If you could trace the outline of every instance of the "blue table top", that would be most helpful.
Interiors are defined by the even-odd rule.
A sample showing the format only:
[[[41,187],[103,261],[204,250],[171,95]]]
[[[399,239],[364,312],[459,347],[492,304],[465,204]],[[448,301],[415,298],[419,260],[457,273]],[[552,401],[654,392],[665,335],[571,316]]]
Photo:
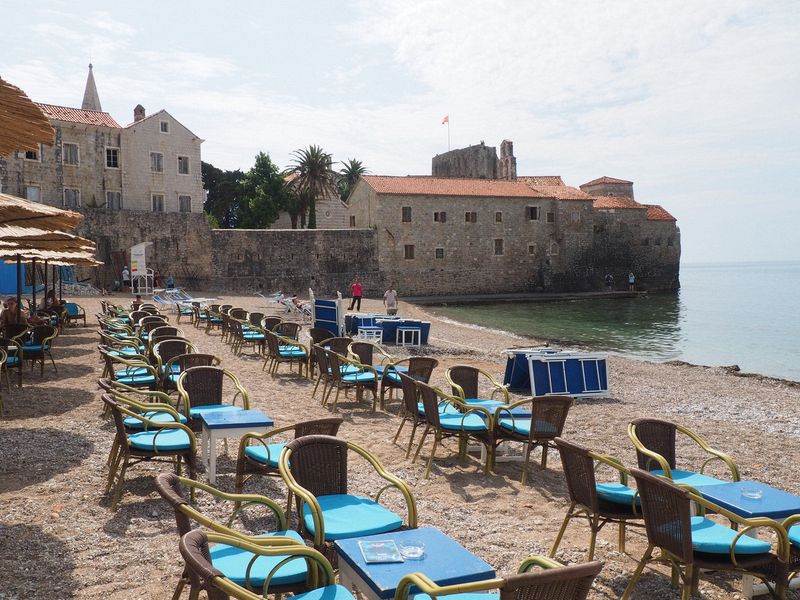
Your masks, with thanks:
[[[337,553],[370,587],[375,594],[384,599],[393,598],[398,583],[404,575],[415,572],[421,572],[440,585],[448,585],[478,581],[494,578],[496,573],[490,565],[467,550],[454,540],[436,528],[426,527],[415,529],[398,531],[350,539],[336,540],[335,545]],[[398,544],[404,540],[419,540],[425,544],[425,556],[420,560],[406,560],[401,563],[366,563],[357,542],[364,540],[393,540]]]
[[[706,499],[736,514],[746,518],[761,516],[780,520],[792,515],[800,513],[800,497],[759,482],[748,480],[743,480],[738,482],[729,482],[716,485],[698,486],[697,490]],[[742,490],[747,488],[759,490],[763,494],[761,498],[756,499],[748,498],[742,495]]]
[[[236,428],[252,426],[257,427],[270,427],[274,425],[274,421],[261,411],[257,410],[219,410],[204,412],[200,415],[204,424],[208,429],[227,428]]]

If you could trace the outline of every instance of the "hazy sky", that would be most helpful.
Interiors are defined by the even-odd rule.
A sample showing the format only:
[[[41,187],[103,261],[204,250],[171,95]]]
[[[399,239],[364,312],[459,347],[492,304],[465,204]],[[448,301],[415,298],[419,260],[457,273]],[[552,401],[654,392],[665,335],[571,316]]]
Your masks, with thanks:
[[[441,117],[450,114],[452,147],[513,139],[520,175],[560,174],[570,186],[604,175],[634,180],[637,201],[662,204],[679,220],[685,262],[800,259],[800,210],[796,198],[800,180],[800,3],[793,0],[638,1],[436,0],[249,2],[115,2],[71,1],[27,2],[3,0],[0,76],[23,88],[36,101],[80,107],[90,55],[103,108],[123,124],[131,122],[133,106],[141,102],[149,113],[164,108],[204,139],[203,159],[223,168],[249,168],[257,151],[264,150],[282,167],[290,162],[293,149],[319,143],[338,160],[357,156],[375,174],[429,174],[432,155],[447,150],[447,132]]]

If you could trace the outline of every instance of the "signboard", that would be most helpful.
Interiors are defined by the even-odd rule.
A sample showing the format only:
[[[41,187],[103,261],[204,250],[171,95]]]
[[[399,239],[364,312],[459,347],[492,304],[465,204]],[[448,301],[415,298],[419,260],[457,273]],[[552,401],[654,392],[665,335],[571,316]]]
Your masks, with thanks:
[[[150,242],[144,242],[131,247],[131,273],[132,279],[138,275],[145,276],[147,271],[146,260],[146,246],[153,244]]]

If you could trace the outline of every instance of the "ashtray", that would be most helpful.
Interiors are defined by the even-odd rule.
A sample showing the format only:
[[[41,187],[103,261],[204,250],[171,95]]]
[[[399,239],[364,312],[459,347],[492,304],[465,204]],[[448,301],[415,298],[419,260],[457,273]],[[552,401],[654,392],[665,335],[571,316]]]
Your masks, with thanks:
[[[749,487],[745,487],[741,489],[741,496],[748,499],[756,500],[761,499],[763,495],[763,491],[757,488]]]
[[[408,560],[419,560],[423,558],[425,553],[425,543],[419,540],[408,540],[397,543],[397,545],[400,552],[403,557]]]

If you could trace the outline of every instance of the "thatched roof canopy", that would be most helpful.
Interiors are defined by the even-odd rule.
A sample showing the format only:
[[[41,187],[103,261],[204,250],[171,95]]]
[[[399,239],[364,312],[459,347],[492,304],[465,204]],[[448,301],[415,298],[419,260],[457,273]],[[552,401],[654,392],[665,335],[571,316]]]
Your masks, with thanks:
[[[34,104],[22,90],[0,78],[0,156],[5,156],[16,150],[38,150],[38,144],[54,145],[55,139],[55,132],[48,120],[39,107]]]
[[[10,225],[24,227],[32,227],[56,231],[65,231],[74,229],[84,218],[80,213],[61,209],[31,201],[7,194],[0,193],[0,225]]]
[[[0,248],[16,248],[22,250],[31,249],[70,252],[95,252],[96,246],[93,241],[64,232],[6,225],[0,225]]]

